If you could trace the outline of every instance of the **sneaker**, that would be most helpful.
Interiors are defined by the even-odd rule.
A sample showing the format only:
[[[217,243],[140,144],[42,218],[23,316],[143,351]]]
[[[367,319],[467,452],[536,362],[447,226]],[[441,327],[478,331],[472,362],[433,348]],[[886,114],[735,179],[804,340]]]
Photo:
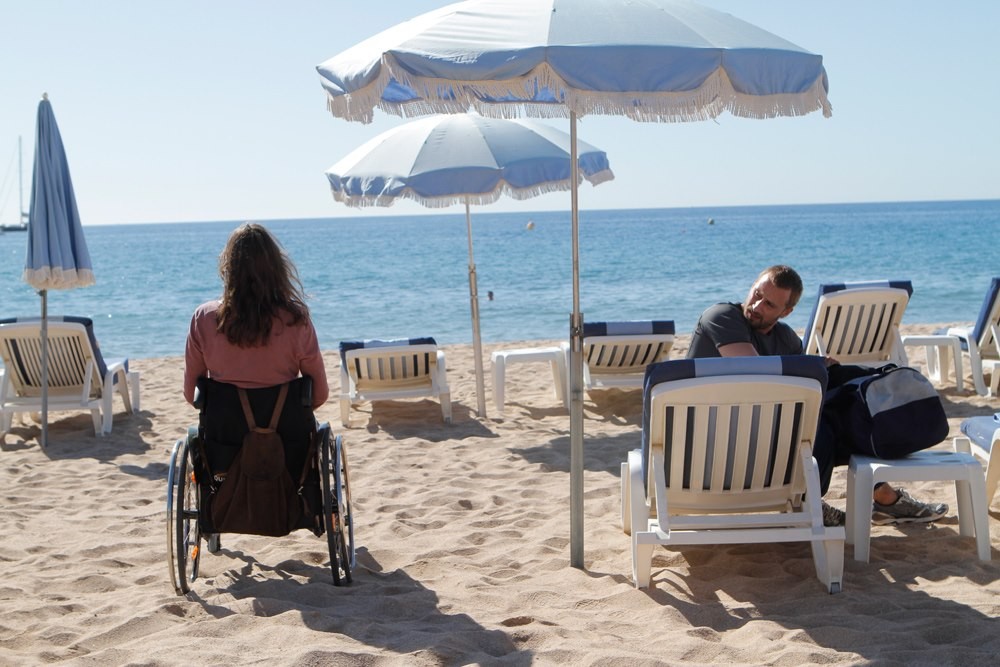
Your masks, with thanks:
[[[946,515],[949,509],[947,504],[941,503],[924,503],[915,499],[901,487],[896,489],[899,496],[896,502],[890,505],[882,505],[874,501],[873,505],[872,524],[879,525],[909,523],[919,523],[936,521]]]
[[[846,522],[846,515],[844,511],[830,505],[824,500],[822,504],[823,520],[824,526],[828,527],[843,526]]]

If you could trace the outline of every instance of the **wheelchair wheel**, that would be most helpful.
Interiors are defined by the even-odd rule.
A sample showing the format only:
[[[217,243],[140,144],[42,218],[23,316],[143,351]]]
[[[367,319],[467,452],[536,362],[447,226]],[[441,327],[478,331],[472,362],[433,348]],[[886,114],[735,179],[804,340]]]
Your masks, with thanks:
[[[325,533],[327,537],[334,585],[338,586],[351,583],[354,563],[354,542],[346,454],[341,436],[337,436],[332,442],[327,431],[322,441],[321,454]]]
[[[337,453],[336,459],[340,461],[340,468],[335,470],[338,488],[341,488],[341,510],[340,514],[343,531],[345,538],[344,542],[346,559],[348,564],[348,581],[352,580],[351,573],[356,565],[356,558],[353,515],[353,505],[351,499],[348,464],[346,448],[342,438],[338,435],[336,439]]]
[[[200,561],[200,533],[198,521],[198,511],[200,504],[200,487],[195,481],[190,449],[192,436],[190,433],[187,440],[179,440],[175,443],[168,473],[167,522],[167,535],[171,581],[177,594],[182,595],[190,590],[189,584],[197,578]]]

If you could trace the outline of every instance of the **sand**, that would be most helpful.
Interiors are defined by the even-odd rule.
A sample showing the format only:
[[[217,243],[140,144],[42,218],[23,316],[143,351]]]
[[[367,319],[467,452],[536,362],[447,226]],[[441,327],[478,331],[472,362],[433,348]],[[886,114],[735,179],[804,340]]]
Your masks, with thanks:
[[[651,588],[639,592],[631,584],[629,541],[620,528],[619,465],[639,442],[640,393],[616,390],[590,394],[585,405],[585,568],[569,566],[569,418],[552,393],[551,376],[545,364],[515,364],[508,369],[506,418],[498,420],[487,376],[489,418],[477,419],[471,346],[447,346],[446,351],[454,402],[454,424],[445,425],[436,401],[415,399],[364,404],[344,430],[335,399],[317,413],[345,437],[350,462],[359,560],[351,587],[332,587],[325,539],[302,530],[282,538],[224,535],[222,552],[202,557],[202,575],[186,597],[174,594],[168,574],[165,511],[166,472],[171,447],[197,416],[181,399],[181,358],[141,360],[142,411],[127,416],[117,398],[113,434],[96,439],[87,413],[54,413],[45,452],[37,446],[38,424],[16,420],[0,449],[0,557],[5,575],[0,583],[0,664],[155,665],[451,665],[856,664],[993,665],[1000,650],[1000,561],[977,561],[973,539],[959,536],[953,484],[917,482],[909,487],[918,497],[951,503],[952,514],[933,525],[872,527],[871,563],[855,563],[847,546],[843,593],[830,596],[815,576],[808,545],[790,544],[656,549]],[[978,397],[968,389],[940,388],[954,436],[963,417],[996,412],[997,400]],[[828,500],[844,508],[845,470],[837,469]],[[339,389],[339,361],[332,350],[326,357],[334,393]],[[994,508],[990,521],[992,543],[1000,544],[1000,514]],[[923,366],[921,350],[912,350],[912,365]],[[486,347],[486,351],[521,346],[524,342]],[[687,347],[681,336],[674,356]]]

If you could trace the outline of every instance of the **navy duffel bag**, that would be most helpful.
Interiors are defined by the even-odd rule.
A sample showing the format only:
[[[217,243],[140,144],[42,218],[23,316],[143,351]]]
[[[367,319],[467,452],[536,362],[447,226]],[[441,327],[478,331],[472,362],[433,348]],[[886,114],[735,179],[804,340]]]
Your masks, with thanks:
[[[868,374],[848,380],[830,392],[824,410],[834,410],[840,425],[838,436],[849,439],[853,449],[862,454],[887,459],[898,458],[933,446],[943,441],[948,436],[949,428],[946,414],[938,393],[931,383],[917,369],[889,364],[877,369],[871,369]]]

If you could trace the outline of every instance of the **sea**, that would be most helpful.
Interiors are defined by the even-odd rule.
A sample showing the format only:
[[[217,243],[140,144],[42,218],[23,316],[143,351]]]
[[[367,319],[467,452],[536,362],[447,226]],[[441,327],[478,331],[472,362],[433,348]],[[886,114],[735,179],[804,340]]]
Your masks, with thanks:
[[[720,207],[580,211],[579,216],[579,305],[586,321],[673,319],[678,333],[690,333],[704,307],[723,301],[741,301],[760,270],[776,262],[794,266],[805,281],[804,298],[786,321],[799,331],[805,327],[819,284],[880,279],[910,279],[915,289],[903,325],[974,321],[992,277],[1000,275],[1000,200]],[[336,349],[341,340],[434,336],[441,345],[472,342],[469,285],[469,246],[464,213],[437,213],[426,215],[315,219],[258,220],[274,233],[297,266],[323,349]],[[90,316],[105,356],[147,358],[182,355],[191,314],[197,305],[221,295],[217,256],[239,221],[84,226],[97,284],[84,288],[48,291],[48,314]],[[569,211],[491,214],[485,206],[471,213],[483,343],[566,339],[573,305],[571,217]],[[25,232],[0,233],[0,318],[40,314],[40,295],[22,280],[27,239]]]

